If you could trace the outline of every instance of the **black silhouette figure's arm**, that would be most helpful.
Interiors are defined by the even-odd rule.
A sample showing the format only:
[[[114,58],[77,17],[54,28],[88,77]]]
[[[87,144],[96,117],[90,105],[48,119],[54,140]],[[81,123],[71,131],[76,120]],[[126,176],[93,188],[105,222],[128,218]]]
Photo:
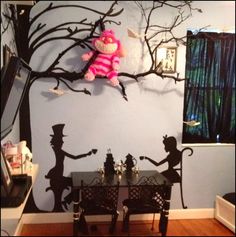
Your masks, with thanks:
[[[150,158],[145,156],[140,156],[140,160],[145,160],[143,159],[147,160],[156,166],[158,166],[168,161],[167,160],[166,158],[159,162],[157,162]]]
[[[96,154],[97,150],[95,149],[93,149],[87,153],[82,154],[78,155],[74,155],[66,152],[64,151],[65,156],[66,156],[72,159],[76,159],[74,160],[78,159],[88,156],[93,155],[91,154]]]

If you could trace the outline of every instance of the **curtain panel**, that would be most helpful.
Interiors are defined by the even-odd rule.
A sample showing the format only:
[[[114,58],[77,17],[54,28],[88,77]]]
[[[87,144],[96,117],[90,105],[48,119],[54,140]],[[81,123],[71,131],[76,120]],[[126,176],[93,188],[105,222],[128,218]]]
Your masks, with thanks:
[[[229,33],[214,33],[202,32],[195,34],[188,30],[187,34],[186,69],[185,93],[184,98],[184,121],[196,121],[198,125],[194,126],[190,126],[184,123],[183,128],[183,143],[235,143],[235,34]]]

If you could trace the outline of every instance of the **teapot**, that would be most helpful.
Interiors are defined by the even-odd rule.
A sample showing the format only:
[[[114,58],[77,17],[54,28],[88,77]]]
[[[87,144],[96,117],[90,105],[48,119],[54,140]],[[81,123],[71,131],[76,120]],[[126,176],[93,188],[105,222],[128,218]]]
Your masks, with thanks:
[[[129,153],[126,157],[126,159],[124,163],[126,167],[126,171],[129,172],[131,172],[134,166],[135,167],[137,163],[137,160],[130,154]]]
[[[114,164],[115,164],[113,156],[110,149],[108,149],[106,160],[104,163],[104,167],[105,175],[108,175],[115,174]]]

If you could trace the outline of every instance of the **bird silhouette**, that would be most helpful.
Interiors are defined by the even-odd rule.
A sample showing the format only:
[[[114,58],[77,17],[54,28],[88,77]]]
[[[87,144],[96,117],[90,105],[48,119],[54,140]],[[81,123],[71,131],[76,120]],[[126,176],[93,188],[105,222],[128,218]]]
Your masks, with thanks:
[[[128,36],[132,38],[142,38],[147,34],[143,35],[137,33],[133,30],[129,28],[127,28]]]
[[[182,122],[188,125],[189,126],[193,126],[191,127],[196,126],[200,125],[200,122],[194,121],[196,120],[192,120],[190,121],[184,121]]]
[[[52,89],[52,88],[48,90],[54,94],[58,95],[59,96],[64,94],[65,92],[63,90],[59,89]]]

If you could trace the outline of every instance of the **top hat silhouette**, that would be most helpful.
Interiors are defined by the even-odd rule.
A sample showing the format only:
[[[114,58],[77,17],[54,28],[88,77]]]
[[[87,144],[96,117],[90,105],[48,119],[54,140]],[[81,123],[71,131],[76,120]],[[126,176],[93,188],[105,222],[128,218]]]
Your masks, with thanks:
[[[52,125],[52,129],[54,133],[55,134],[49,136],[54,136],[65,137],[66,136],[65,134],[64,136],[62,132],[65,125],[66,124],[57,124],[53,126]]]

